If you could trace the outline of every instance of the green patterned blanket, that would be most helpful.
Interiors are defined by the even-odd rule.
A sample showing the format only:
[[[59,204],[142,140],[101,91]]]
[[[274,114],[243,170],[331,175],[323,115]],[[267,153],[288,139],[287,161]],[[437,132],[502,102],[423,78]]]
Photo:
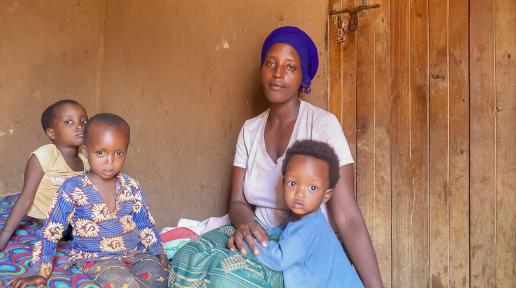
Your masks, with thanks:
[[[249,252],[245,257],[239,251],[232,251],[226,248],[226,244],[229,237],[234,233],[235,229],[230,225],[226,225],[205,234],[197,240],[189,242],[178,251],[174,256],[172,260],[172,268],[169,280],[169,287],[187,287],[202,288],[206,287],[215,288],[230,288],[234,287],[245,288],[259,288],[263,287],[278,288],[283,288],[283,280],[282,273],[271,270],[260,264],[253,254]],[[279,233],[270,234],[270,240],[277,241],[279,238]]]

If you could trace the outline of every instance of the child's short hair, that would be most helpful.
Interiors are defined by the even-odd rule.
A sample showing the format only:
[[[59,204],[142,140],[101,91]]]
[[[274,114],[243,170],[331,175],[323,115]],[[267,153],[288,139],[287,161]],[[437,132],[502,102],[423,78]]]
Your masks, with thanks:
[[[339,161],[337,156],[334,150],[331,146],[326,143],[312,140],[300,140],[302,141],[297,141],[286,151],[286,155],[283,163],[282,170],[283,175],[285,175],[287,166],[292,157],[296,155],[301,155],[313,157],[324,161],[328,164],[329,172],[329,188],[334,189],[339,179]]]
[[[127,140],[127,144],[129,144],[130,136],[130,128],[127,122],[121,117],[115,114],[109,113],[99,113],[88,119],[84,127],[83,132],[83,139],[85,144],[87,143],[89,134],[89,130],[92,123],[99,122],[108,126],[118,126],[124,128],[126,131]]]
[[[41,116],[41,123],[44,131],[46,132],[46,130],[52,126],[52,121],[53,121],[55,117],[55,113],[56,109],[63,105],[68,104],[73,104],[78,105],[82,107],[82,105],[77,102],[77,101],[69,99],[65,99],[56,102],[47,107],[44,111]]]

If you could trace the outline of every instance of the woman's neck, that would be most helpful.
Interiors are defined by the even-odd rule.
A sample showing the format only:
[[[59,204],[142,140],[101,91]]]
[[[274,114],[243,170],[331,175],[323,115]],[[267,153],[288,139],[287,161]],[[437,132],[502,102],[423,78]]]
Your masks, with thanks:
[[[298,114],[300,106],[300,102],[299,98],[295,98],[290,101],[283,103],[275,104],[271,104],[269,118],[270,124],[277,125],[281,125],[290,123],[296,121]]]

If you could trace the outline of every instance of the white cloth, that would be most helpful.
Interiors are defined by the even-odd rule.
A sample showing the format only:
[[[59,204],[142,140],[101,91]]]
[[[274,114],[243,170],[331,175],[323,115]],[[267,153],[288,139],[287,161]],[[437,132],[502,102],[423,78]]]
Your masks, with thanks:
[[[211,217],[201,221],[191,219],[181,218],[178,222],[177,227],[164,227],[160,233],[164,233],[170,230],[174,229],[178,227],[182,227],[190,229],[198,235],[201,235],[219,227],[230,223],[228,214],[220,217]]]
[[[243,187],[244,194],[248,203],[255,206],[255,218],[267,229],[281,224],[288,220],[288,209],[284,202],[281,169],[285,155],[281,156],[276,163],[272,160],[266,150],[264,138],[264,129],[270,111],[269,109],[259,115],[246,121],[241,129],[237,143],[235,157],[233,165],[246,169]],[[307,102],[301,100],[299,111],[296,121],[288,146],[289,147],[297,140],[309,139],[327,143],[334,149],[339,159],[340,167],[354,162],[348,144],[338,120],[334,115]],[[326,206],[322,205],[322,209],[326,216]]]

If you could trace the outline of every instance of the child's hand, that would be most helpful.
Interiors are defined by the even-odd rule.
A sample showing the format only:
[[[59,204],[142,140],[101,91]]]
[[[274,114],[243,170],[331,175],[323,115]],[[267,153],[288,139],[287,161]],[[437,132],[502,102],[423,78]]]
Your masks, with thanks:
[[[167,271],[171,269],[171,266],[169,261],[166,255],[165,254],[162,254],[158,255],[158,257],[162,265]]]
[[[253,222],[249,224],[240,225],[235,232],[228,240],[227,245],[228,249],[234,251],[238,249],[243,255],[247,254],[246,246],[244,243],[245,240],[250,250],[258,257],[259,250],[256,246],[258,241],[265,248],[269,239],[267,233],[264,228],[260,225]]]
[[[27,286],[33,285],[38,288],[42,288],[46,287],[47,281],[47,279],[41,276],[37,275],[38,276],[34,276],[23,278],[19,278],[14,280],[9,283],[10,284],[12,288],[23,288]]]
[[[3,251],[11,235],[6,231],[5,230],[4,228],[0,228],[0,251]]]

